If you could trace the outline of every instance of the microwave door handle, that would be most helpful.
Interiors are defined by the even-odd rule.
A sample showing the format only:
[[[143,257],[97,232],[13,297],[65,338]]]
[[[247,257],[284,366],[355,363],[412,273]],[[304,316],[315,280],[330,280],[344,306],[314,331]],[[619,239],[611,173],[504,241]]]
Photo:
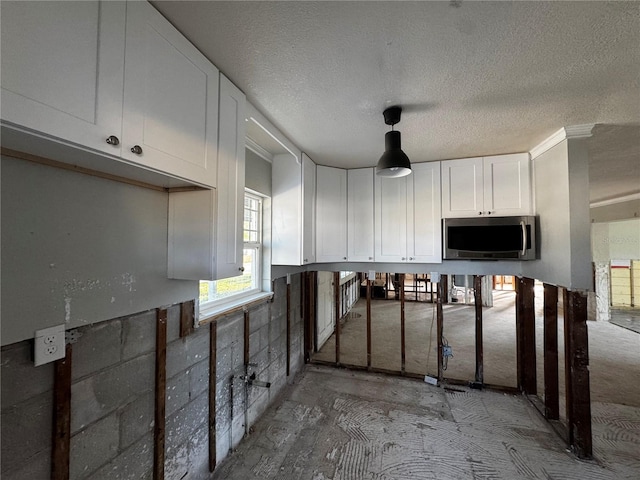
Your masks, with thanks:
[[[521,221],[520,224],[522,231],[522,237],[523,241],[522,242],[523,248],[521,253],[523,257],[526,255],[526,251],[528,247],[527,243],[526,226],[524,221]]]

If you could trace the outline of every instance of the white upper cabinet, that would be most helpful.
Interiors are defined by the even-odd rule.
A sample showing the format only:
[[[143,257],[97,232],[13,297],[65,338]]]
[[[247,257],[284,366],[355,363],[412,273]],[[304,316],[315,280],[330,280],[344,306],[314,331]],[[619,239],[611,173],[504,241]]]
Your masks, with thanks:
[[[218,118],[218,70],[150,4],[144,1],[22,2],[0,2],[2,54],[1,63],[2,106],[3,146],[16,150],[108,173],[167,186],[180,186],[175,181],[162,181],[163,177],[210,187],[216,187]]]
[[[303,203],[302,236],[302,264],[315,263],[316,259],[316,171],[317,168],[314,162],[304,153],[302,153]]]
[[[219,71],[212,64],[147,2],[134,1],[127,3],[126,43],[124,79],[124,101],[122,147],[122,157],[133,162],[208,186],[216,186],[217,167],[218,101]]]
[[[122,2],[39,2],[0,2],[2,56],[1,61],[2,109],[1,113],[3,124],[43,133],[52,137],[119,156],[121,146],[105,142],[112,135],[121,140],[126,3]]]
[[[316,262],[338,262],[347,260],[347,170],[343,169],[323,166],[317,166],[317,175],[316,216],[317,223],[316,230]]]
[[[405,177],[395,178],[375,176],[375,261],[380,262],[406,262],[437,263],[441,262],[441,241],[440,162],[429,162],[412,164],[412,174]]]
[[[246,123],[245,116],[246,104],[245,95],[221,73],[220,78],[219,105],[219,124],[217,210],[216,279],[232,277],[241,275],[243,271],[243,233],[244,211],[245,163],[245,137]]]
[[[363,168],[359,169],[352,169],[347,171],[347,257],[348,261],[369,262],[374,261],[374,168]]]
[[[315,223],[314,219],[315,211],[316,165],[308,156],[302,153],[301,158],[291,154],[278,154],[273,157],[272,168],[272,265],[301,265],[315,262]]]
[[[446,218],[457,217],[526,215],[531,214],[531,183],[529,153],[514,154],[442,161],[442,215]]]

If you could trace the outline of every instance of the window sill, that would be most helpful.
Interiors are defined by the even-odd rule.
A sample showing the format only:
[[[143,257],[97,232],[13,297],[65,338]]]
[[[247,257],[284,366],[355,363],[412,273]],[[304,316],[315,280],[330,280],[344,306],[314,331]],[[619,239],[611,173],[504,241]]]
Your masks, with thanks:
[[[205,307],[200,310],[198,317],[198,325],[204,325],[210,323],[216,320],[220,317],[234,312],[240,310],[244,310],[254,305],[270,300],[273,296],[273,292],[260,292],[245,296],[222,303]]]

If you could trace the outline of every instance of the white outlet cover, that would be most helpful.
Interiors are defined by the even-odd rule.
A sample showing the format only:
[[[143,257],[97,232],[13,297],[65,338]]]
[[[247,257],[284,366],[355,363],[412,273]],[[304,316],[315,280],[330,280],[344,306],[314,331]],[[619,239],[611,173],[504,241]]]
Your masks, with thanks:
[[[34,338],[34,363],[36,367],[65,357],[65,324],[56,326],[36,331]]]

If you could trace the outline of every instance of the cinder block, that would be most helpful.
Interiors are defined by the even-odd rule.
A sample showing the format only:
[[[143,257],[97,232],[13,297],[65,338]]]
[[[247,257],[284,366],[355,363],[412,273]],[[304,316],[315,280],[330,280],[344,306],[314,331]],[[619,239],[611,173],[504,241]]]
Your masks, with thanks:
[[[153,431],[155,406],[155,397],[154,392],[148,392],[129,404],[121,411],[120,426],[120,449],[124,450],[148,434]]]
[[[180,338],[180,304],[170,306],[167,310],[167,343],[170,343]]]
[[[198,397],[171,416],[166,419],[166,447],[167,455],[172,454],[186,442],[190,436],[194,432],[204,423],[208,424],[208,395],[204,394]]]
[[[250,331],[251,333],[262,328],[268,324],[270,318],[269,313],[269,309],[268,304],[265,303],[251,310],[250,311]]]
[[[209,359],[205,359],[191,368],[189,372],[189,392],[190,398],[195,398],[209,389]]]
[[[153,478],[153,459],[154,449],[153,434],[149,433],[142,438],[111,461],[98,470],[91,478],[103,480],[127,480],[131,479],[150,480]]]
[[[122,350],[123,360],[127,360],[143,354],[155,351],[157,314],[155,309],[122,319],[123,335],[123,343]]]
[[[72,413],[71,426],[72,432],[76,432],[100,418],[120,407],[126,405],[145,393],[153,390],[155,383],[155,354],[147,354],[91,376],[72,384],[71,409]]]
[[[249,354],[250,358],[254,356],[261,349],[260,338],[260,331],[256,331],[250,335],[249,338]]]
[[[237,312],[224,318],[218,322],[217,333],[217,345],[218,349],[224,348],[234,342],[240,341],[243,342],[244,336],[244,317],[242,312]]]
[[[98,323],[77,329],[80,334],[78,341],[72,346],[72,379],[76,380],[100,371],[121,361],[121,349],[122,327],[121,320],[117,319]]]
[[[170,416],[189,402],[190,398],[189,391],[189,377],[190,371],[186,370],[175,375],[167,380],[166,391],[166,417]]]
[[[255,387],[253,390],[259,393],[252,398],[248,411],[249,423],[250,426],[254,424],[263,413],[265,412],[269,405],[270,396],[269,393],[270,393],[268,389],[263,389],[257,390]]]
[[[198,480],[206,480],[210,479],[208,464],[209,460],[209,451],[208,426],[206,425],[196,431],[189,440],[188,447],[189,479]]]
[[[29,340],[2,347],[0,354],[0,379],[1,383],[0,388],[2,409],[19,403],[27,399],[53,389],[53,363],[45,364],[38,367],[34,366],[32,358],[32,341]]]
[[[188,454],[188,441],[186,441],[175,448],[167,449],[165,459],[164,476],[164,480],[179,480],[187,478],[190,470]]]
[[[209,332],[205,329],[199,329],[194,333],[182,339],[175,340],[167,345],[166,369],[167,379],[189,368],[193,365],[209,357]]]
[[[259,331],[260,337],[260,345],[261,349],[265,349],[263,348],[269,347],[270,341],[271,332],[270,331],[270,326],[268,323],[262,327]]]
[[[217,378],[227,377],[231,374],[232,368],[232,349],[230,345],[228,347],[217,351],[216,358],[216,374]]]
[[[84,430],[72,436],[70,448],[70,480],[76,480],[87,478],[99,467],[117,456],[118,452],[119,436],[119,426],[118,415],[114,413],[89,426]]]
[[[50,452],[42,452],[44,453],[35,455],[26,461],[21,463],[13,470],[6,470],[4,464],[6,459],[3,456],[2,466],[0,473],[0,477],[4,480],[46,479],[50,478],[51,474],[51,456]]]
[[[53,409],[51,392],[47,392],[35,396],[17,405],[5,408],[3,404],[0,420],[1,463],[2,479],[6,471],[13,471],[23,468],[23,464],[35,456],[50,456],[51,448],[52,424]]]

